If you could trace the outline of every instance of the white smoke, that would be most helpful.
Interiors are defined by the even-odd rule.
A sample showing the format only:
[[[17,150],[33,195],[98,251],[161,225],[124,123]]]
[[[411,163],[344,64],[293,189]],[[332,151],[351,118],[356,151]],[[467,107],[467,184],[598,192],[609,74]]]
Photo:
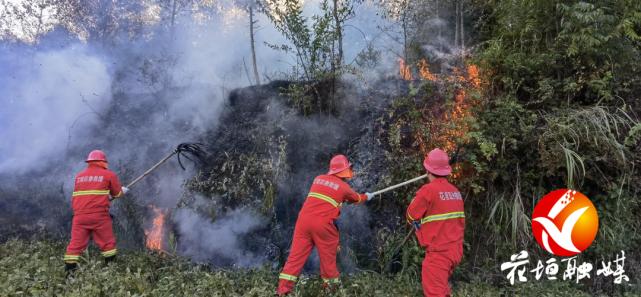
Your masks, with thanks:
[[[201,140],[206,132],[212,132],[217,125],[229,91],[250,84],[251,63],[248,21],[242,14],[233,20],[223,15],[214,16],[207,22],[193,22],[188,18],[177,23],[174,33],[158,33],[154,41],[132,40],[114,46],[78,43],[53,50],[31,49],[34,53],[19,51],[25,47],[7,51],[11,55],[0,59],[1,88],[0,131],[0,174],[13,173],[26,174],[37,169],[46,168],[43,163],[51,160],[58,164],[70,164],[58,178],[65,183],[66,200],[71,189],[72,175],[84,165],[82,161],[90,149],[101,148],[107,152],[112,170],[129,169],[129,176],[137,176],[175,148],[178,143]],[[205,260],[212,255],[219,255],[241,266],[251,266],[264,260],[260,257],[244,251],[240,241],[242,236],[251,232],[262,224],[262,220],[239,209],[212,221],[190,210],[181,209],[174,212],[180,235],[180,252],[199,260]],[[169,208],[174,207],[183,194],[183,184],[194,172],[183,172],[172,160],[132,189],[133,196],[143,202]],[[295,59],[292,55],[270,49],[263,42],[274,44],[286,43],[282,36],[274,29],[264,15],[258,15],[259,27],[256,38],[259,72],[266,83],[266,73],[274,79],[291,67]],[[350,63],[367,44],[386,47],[392,46],[378,30],[378,23],[371,21],[375,14],[374,7],[361,8],[345,29],[345,62]],[[330,125],[340,131],[340,123],[306,120],[287,128],[302,134]],[[318,1],[306,2],[308,15],[318,11]],[[395,65],[395,58],[382,57],[386,63]]]
[[[117,54],[93,53],[90,44],[77,43],[62,49],[37,51],[33,55],[21,52],[1,60],[3,78],[2,87],[1,133],[6,136],[0,144],[0,173],[13,172],[24,173],[43,165],[43,160],[59,159],[69,148],[82,148],[78,160],[94,147],[91,140],[100,129],[96,125],[112,102],[112,90],[148,94],[137,100],[162,100],[168,103],[168,110],[135,131],[114,131],[119,143],[111,152],[113,161],[130,163],[133,154],[122,154],[123,147],[141,147],[141,138],[132,137],[137,134],[149,135],[156,139],[186,139],[211,129],[216,125],[223,102],[230,90],[249,85],[249,79],[246,74],[250,65],[249,40],[246,15],[241,12],[231,19],[222,13],[208,22],[196,24],[189,19],[183,21],[171,37],[167,36],[164,41],[148,45],[132,42],[139,52],[159,52],[158,45],[166,45],[165,51],[175,56],[176,60],[168,74],[169,78],[150,87],[135,72],[140,69],[125,69],[124,74],[129,81],[120,80],[118,85],[114,85],[111,66],[126,67],[131,57],[119,56],[124,51],[113,51]],[[260,75],[278,73],[289,68],[293,57],[266,47],[264,41],[274,44],[285,43],[284,39],[271,25],[264,15],[258,14],[259,29],[257,33],[258,64]],[[364,47],[382,35],[377,30],[378,23],[371,21],[375,10],[370,6],[362,6],[355,17],[346,28],[345,41],[346,62],[351,62]],[[158,98],[156,92],[167,86],[184,89],[171,98]],[[318,2],[310,1],[305,5],[308,16],[318,12]],[[174,142],[169,140],[168,149]],[[143,158],[134,158],[142,163]],[[143,149],[141,157],[147,153]]]
[[[76,44],[60,50],[41,51],[34,54],[22,53],[2,59],[4,77],[1,85],[3,89],[0,99],[2,106],[2,140],[0,144],[0,172],[22,173],[42,167],[47,161],[62,156],[70,142],[77,143],[90,136],[97,129],[96,124],[111,101],[111,77],[105,59],[93,54],[86,45]]]
[[[177,226],[180,241],[178,249],[184,255],[188,256],[197,261],[223,262],[228,261],[239,267],[254,267],[263,263],[265,259],[260,255],[247,251],[240,238],[253,231],[264,226],[266,220],[257,214],[247,209],[236,209],[213,221],[202,216],[190,209],[178,209],[174,215],[174,220]]]

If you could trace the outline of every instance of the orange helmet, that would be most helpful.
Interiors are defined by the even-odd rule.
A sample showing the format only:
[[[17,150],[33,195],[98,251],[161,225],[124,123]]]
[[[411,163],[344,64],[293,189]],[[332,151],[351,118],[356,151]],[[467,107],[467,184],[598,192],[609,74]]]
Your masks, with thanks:
[[[103,151],[99,150],[94,150],[90,152],[86,160],[86,162],[98,161],[107,162],[106,154]]]
[[[436,148],[429,152],[425,158],[423,164],[426,170],[431,173],[438,176],[446,176],[450,174],[452,170],[451,166],[449,164],[449,158],[446,152],[438,148]]]
[[[329,168],[328,175],[331,175],[339,173],[345,170],[350,168],[352,165],[348,160],[346,156],[340,154],[333,157],[330,162]]]

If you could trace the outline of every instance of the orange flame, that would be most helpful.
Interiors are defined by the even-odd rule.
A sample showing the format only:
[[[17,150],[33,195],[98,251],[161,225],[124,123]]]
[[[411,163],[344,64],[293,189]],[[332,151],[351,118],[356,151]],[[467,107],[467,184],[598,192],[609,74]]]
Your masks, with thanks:
[[[421,59],[418,64],[419,74],[421,78],[425,80],[434,81],[436,80],[436,76],[430,72],[428,64],[426,60],[427,59]]]
[[[451,84],[456,87],[453,96],[453,102],[445,109],[440,121],[444,125],[430,126],[431,134],[439,135],[437,139],[428,141],[423,137],[422,133],[418,133],[415,137],[421,151],[426,152],[435,144],[433,143],[428,146],[428,142],[436,141],[446,151],[451,153],[455,151],[458,145],[467,141],[468,136],[467,134],[470,129],[470,117],[473,117],[471,108],[478,103],[474,96],[469,96],[468,93],[477,91],[481,89],[482,81],[479,74],[479,67],[471,63],[463,69],[454,66],[450,74],[435,74],[430,71],[427,59],[421,59],[416,65],[420,79],[425,80]],[[399,69],[400,77],[405,80],[412,80],[412,74],[411,69],[404,59],[399,58]]]
[[[477,66],[473,64],[471,64],[467,69],[469,81],[474,88],[480,88],[481,84],[481,80],[479,77],[479,71]]]
[[[474,99],[468,96],[468,90],[473,89],[479,90],[481,86],[481,80],[479,76],[479,70],[476,65],[472,64],[466,67],[464,74],[458,68],[454,68],[451,80],[462,84],[462,86],[455,91],[453,105],[449,113],[445,113],[444,120],[453,128],[445,129],[443,135],[445,139],[445,150],[450,152],[455,150],[458,142],[464,142],[468,131],[470,130],[469,123],[467,119],[472,116],[471,107],[475,104]]]
[[[412,74],[409,65],[406,65],[405,60],[401,58],[399,58],[399,67],[400,77],[405,80],[412,80]]]
[[[154,217],[151,228],[149,230],[145,230],[146,242],[146,247],[152,250],[163,251],[163,242],[165,219],[166,214],[164,210],[151,205],[154,213]]]
[[[473,116],[472,107],[478,104],[476,97],[470,95],[481,89],[482,82],[479,74],[479,70],[476,65],[470,64],[465,69],[453,68],[450,74],[440,76],[443,80],[456,86],[451,103],[443,114],[442,119],[444,125],[440,125],[435,131],[438,136],[437,142],[441,144],[443,149],[449,153],[454,153],[459,145],[469,141],[470,120]],[[461,175],[458,170],[453,177],[455,178]],[[455,168],[462,168],[460,164],[456,164]]]
[[[436,121],[427,121],[424,126],[413,135],[421,152],[426,153],[436,145],[451,154],[458,150],[458,146],[469,141],[470,136],[468,135],[474,117],[472,108],[480,103],[479,99],[483,81],[480,76],[478,66],[470,64],[463,68],[453,67],[450,73],[442,73],[436,74],[431,72],[427,59],[421,59],[416,65],[420,80],[437,82],[438,85],[448,85],[454,87],[453,98],[442,110],[440,118]],[[400,77],[405,80],[412,80],[411,68],[404,59],[399,59],[399,69]],[[460,176],[465,167],[461,163],[454,165],[456,171],[452,177],[456,178]],[[427,135],[436,135],[435,139]]]

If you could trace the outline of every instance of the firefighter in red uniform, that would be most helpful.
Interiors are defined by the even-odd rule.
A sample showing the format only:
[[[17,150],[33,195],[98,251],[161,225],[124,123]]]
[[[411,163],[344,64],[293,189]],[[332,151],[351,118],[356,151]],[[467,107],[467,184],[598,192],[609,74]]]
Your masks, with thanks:
[[[361,203],[371,199],[373,195],[356,193],[345,181],[353,176],[350,163],[344,155],[337,155],[330,160],[330,171],[326,174],[317,176],[314,180],[309,193],[299,213],[295,228],[289,256],[279,276],[279,281],[277,292],[279,296],[287,295],[292,291],[299,275],[313,247],[317,248],[320,260],[320,269],[325,288],[332,288],[340,283],[336,262],[336,256],[339,245],[339,233],[335,223],[340,213],[340,208],[344,202]]]
[[[448,155],[440,149],[433,149],[426,157],[423,164],[428,173],[429,183],[421,187],[407,209],[407,217],[409,222],[413,224],[416,229],[415,233],[421,246],[425,248],[426,252],[422,265],[422,285],[425,296],[450,296],[450,289],[448,280],[454,269],[462,259],[465,218],[464,213],[464,205],[461,194],[457,188],[448,182],[446,178],[451,172]]]
[[[74,216],[72,222],[71,239],[64,256],[65,270],[68,274],[76,269],[81,254],[87,246],[91,236],[101,251],[106,263],[113,261],[117,253],[116,242],[112,229],[112,221],[109,213],[110,201],[110,196],[114,198],[120,197],[129,190],[125,187],[121,187],[120,183],[116,174],[109,170],[105,153],[99,150],[93,150],[88,156],[87,160],[88,166],[75,177],[75,184],[72,196],[72,206]]]

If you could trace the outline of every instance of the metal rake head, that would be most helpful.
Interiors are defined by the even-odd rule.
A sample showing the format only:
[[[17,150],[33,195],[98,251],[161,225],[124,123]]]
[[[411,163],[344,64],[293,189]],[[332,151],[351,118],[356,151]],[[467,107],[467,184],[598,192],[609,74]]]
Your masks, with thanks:
[[[181,168],[185,170],[181,160],[181,156],[182,156],[191,161],[197,163],[202,160],[202,158],[206,156],[206,152],[203,148],[204,145],[201,143],[180,143],[173,152],[177,155],[178,162]]]

